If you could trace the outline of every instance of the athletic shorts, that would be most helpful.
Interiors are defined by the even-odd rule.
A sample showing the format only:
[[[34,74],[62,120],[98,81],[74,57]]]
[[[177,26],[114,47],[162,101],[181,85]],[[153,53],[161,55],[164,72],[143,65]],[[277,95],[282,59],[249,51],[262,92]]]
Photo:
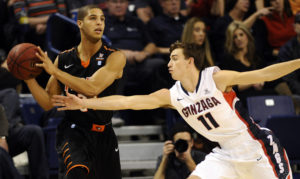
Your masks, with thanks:
[[[283,147],[281,147],[278,140],[270,130],[265,129],[261,131],[260,136],[257,140],[253,140],[252,136],[246,132],[235,138],[222,144],[220,144],[221,148],[215,147],[211,153],[207,155],[204,161],[197,165],[196,169],[191,174],[199,177],[202,179],[279,179],[292,179],[292,174],[287,155]]]
[[[88,178],[99,179],[120,179],[121,177],[119,150],[116,136],[111,125],[111,124],[103,126],[94,125],[93,129],[87,129],[68,121],[64,121],[58,126],[57,133],[57,141],[56,145],[60,161],[60,173],[62,173],[66,176],[70,171],[76,167],[80,167],[85,169],[88,174]]]

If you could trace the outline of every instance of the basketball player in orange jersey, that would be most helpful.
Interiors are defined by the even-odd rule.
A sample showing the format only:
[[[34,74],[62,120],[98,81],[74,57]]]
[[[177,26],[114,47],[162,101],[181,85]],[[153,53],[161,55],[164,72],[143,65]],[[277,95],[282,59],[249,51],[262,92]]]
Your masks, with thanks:
[[[112,96],[96,99],[81,99],[71,94],[67,96],[53,96],[53,105],[61,107],[60,110],[72,110],[84,108],[107,110],[113,110],[132,109],[136,110],[145,109],[152,109],[162,107],[174,108],[179,112],[186,122],[198,132],[210,140],[219,143],[220,147],[215,148],[210,154],[208,154],[204,161],[198,164],[188,179],[243,179],[247,178],[256,179],[273,179],[277,178],[284,179],[292,178],[291,170],[286,152],[277,139],[270,130],[264,129],[255,124],[243,109],[235,93],[232,89],[232,86],[240,84],[252,84],[275,80],[287,74],[300,68],[300,59],[272,65],[259,70],[244,72],[229,71],[221,70],[217,67],[210,67],[206,68],[205,61],[204,49],[194,44],[185,44],[177,42],[170,47],[170,60],[168,64],[169,71],[173,79],[178,80],[171,89],[162,89],[148,95],[124,96]]]
[[[50,100],[52,95],[64,93],[71,93],[81,98],[86,98],[101,97],[115,94],[118,79],[122,77],[123,71],[126,61],[125,57],[123,53],[107,47],[101,39],[105,25],[105,18],[103,12],[98,6],[88,5],[79,9],[77,23],[80,30],[81,37],[81,41],[79,45],[58,55],[54,63],[49,59],[46,53],[39,49],[39,53],[35,54],[43,61],[38,66],[44,68],[51,76],[48,82],[46,89],[41,88],[35,79],[25,81],[37,102],[47,111],[53,107]],[[60,159],[63,163],[63,167],[64,174],[68,179],[103,178],[120,179],[121,177],[119,153],[117,140],[111,124],[112,111],[100,110],[82,109],[75,111],[66,111],[65,117],[58,127],[57,132],[57,149]]]

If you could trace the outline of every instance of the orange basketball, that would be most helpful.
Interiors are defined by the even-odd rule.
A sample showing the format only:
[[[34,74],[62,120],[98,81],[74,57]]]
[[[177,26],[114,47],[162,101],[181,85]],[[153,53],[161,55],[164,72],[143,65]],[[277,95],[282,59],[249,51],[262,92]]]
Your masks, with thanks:
[[[41,73],[43,69],[39,67],[36,67],[35,63],[41,63],[40,58],[36,57],[35,53],[38,52],[37,46],[33,44],[29,43],[22,43],[13,47],[10,51],[7,57],[7,64],[10,72],[17,78],[21,80],[27,80],[33,78],[37,76]]]

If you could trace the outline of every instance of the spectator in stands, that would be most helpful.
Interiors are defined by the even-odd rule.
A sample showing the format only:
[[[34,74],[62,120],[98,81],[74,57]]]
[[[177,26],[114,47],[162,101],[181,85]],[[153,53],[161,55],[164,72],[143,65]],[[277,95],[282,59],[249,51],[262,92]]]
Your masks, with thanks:
[[[19,173],[15,167],[11,157],[8,152],[9,152],[8,144],[7,143],[6,139],[8,135],[8,122],[6,118],[4,106],[0,104],[0,178],[3,179],[21,179],[23,178]]]
[[[258,44],[257,49],[263,48],[266,41],[265,37],[265,33],[262,33],[261,29],[263,28],[263,24],[256,20],[261,16],[267,15],[271,12],[269,8],[263,8],[255,12],[248,17],[245,15],[248,13],[250,5],[250,0],[227,0],[225,6],[225,15],[217,20],[213,26],[211,32],[211,36],[212,48],[215,55],[216,53],[215,60],[216,63],[222,63],[222,57],[225,51],[224,47],[226,36],[225,37],[226,30],[229,24],[233,21],[240,21],[244,23],[248,28],[252,28],[253,35],[255,36],[255,39],[258,39],[257,44]]]
[[[285,43],[295,36],[296,34],[293,27],[294,20],[294,16],[291,10],[290,5],[288,0],[266,0],[265,2],[267,7],[271,6],[274,9],[270,15],[262,17],[263,22],[264,21],[267,31],[267,33],[268,43],[271,48],[271,52],[274,58],[271,60],[275,61],[279,51],[279,48]]]
[[[136,9],[136,13],[139,18],[146,24],[154,17],[164,14],[161,6],[160,3],[161,0],[146,0],[148,1],[142,0],[135,0],[134,3]],[[180,14],[184,16],[186,16],[188,12],[187,12],[185,0],[180,0]]]
[[[145,94],[151,91],[155,88],[156,79],[158,78],[154,73],[160,66],[164,66],[164,62],[162,58],[157,58],[153,56],[156,53],[157,49],[150,36],[146,27],[142,21],[128,13],[128,0],[107,0],[106,26],[103,34],[111,41],[113,47],[120,49],[126,56],[127,61],[121,86],[119,90],[121,93],[129,95],[137,93],[140,94]],[[149,118],[152,115],[145,116],[145,111],[121,111],[121,116],[126,122],[126,124],[140,124],[138,123],[146,124],[148,120],[151,124],[153,120]],[[142,115],[144,120],[140,120]]]
[[[15,90],[16,86],[20,84],[20,81],[14,78],[6,69],[6,62],[3,62],[1,69],[0,80],[1,84],[0,97],[0,104],[4,106],[6,117],[9,123],[9,129],[7,139],[8,153],[9,151],[10,156],[15,156],[27,150],[29,161],[29,167],[30,175],[32,179],[49,179],[49,170],[47,162],[45,145],[43,132],[40,126],[34,125],[23,125],[21,116],[20,111],[19,94]],[[12,88],[13,84],[15,86]],[[0,159],[0,164],[2,161]]]
[[[45,34],[47,26],[47,21],[50,15],[53,13],[59,12],[60,13],[66,15],[66,7],[64,1],[65,0],[55,0],[57,1],[52,0],[48,1],[49,0],[40,0],[36,1],[26,0],[17,0],[19,1],[15,1],[12,5],[14,9],[15,16],[19,21],[21,23],[28,23],[30,27],[29,31],[25,34],[25,41],[33,43],[42,47],[42,48],[45,47]]]
[[[279,62],[281,62],[288,61],[293,59],[300,58],[300,15],[299,13],[295,15],[294,28],[295,31],[297,35],[281,47],[279,51],[278,58]],[[293,94],[294,103],[296,110],[297,114],[299,114],[300,112],[299,107],[300,83],[300,71],[296,71],[282,78],[286,81]]]
[[[183,121],[176,123],[173,127],[170,132],[170,140],[165,141],[163,149],[163,155],[158,157],[157,168],[154,179],[186,179],[195,168],[197,164],[204,160],[206,154],[200,151],[192,149],[194,144],[193,137],[192,129],[186,125]]]
[[[168,61],[169,55],[168,57],[169,51],[169,46],[176,41],[179,40],[183,31],[184,24],[186,23],[187,19],[186,17],[181,15],[180,12],[180,0],[159,0],[160,4],[163,10],[163,14],[157,16],[150,20],[148,24],[148,28],[150,32],[150,34],[153,40],[157,47],[159,47],[159,53],[166,54],[166,58]]]
[[[209,27],[211,27],[217,18],[220,17],[224,16],[224,9],[225,11],[224,4],[224,0],[187,0],[186,2],[188,14],[191,17],[198,17],[202,19]]]
[[[191,17],[186,23],[181,37],[181,41],[185,43],[196,43],[199,45],[203,45],[205,50],[205,54],[206,60],[205,60],[208,64],[208,66],[213,66],[214,64],[210,48],[210,45],[207,34],[206,25],[202,20],[197,17]]]
[[[226,34],[226,41],[225,45],[226,51],[224,59],[224,62],[220,65],[222,69],[238,71],[241,72],[253,70],[264,67],[265,66],[262,61],[258,54],[256,53],[254,39],[249,30],[242,22],[234,21],[228,27]],[[246,98],[250,96],[263,95],[275,95],[279,94],[292,95],[286,83],[282,82],[282,80],[278,80],[272,83],[270,82],[247,85],[238,85],[235,89],[237,95],[244,105],[246,102]]]

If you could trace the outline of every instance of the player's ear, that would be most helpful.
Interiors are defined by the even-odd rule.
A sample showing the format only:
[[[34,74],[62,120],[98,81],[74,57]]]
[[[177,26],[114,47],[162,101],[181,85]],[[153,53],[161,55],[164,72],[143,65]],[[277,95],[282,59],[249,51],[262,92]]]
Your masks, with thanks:
[[[80,29],[81,27],[83,22],[81,20],[77,20],[77,24]]]
[[[189,57],[188,60],[189,65],[190,64],[194,64],[194,58],[193,57]]]

